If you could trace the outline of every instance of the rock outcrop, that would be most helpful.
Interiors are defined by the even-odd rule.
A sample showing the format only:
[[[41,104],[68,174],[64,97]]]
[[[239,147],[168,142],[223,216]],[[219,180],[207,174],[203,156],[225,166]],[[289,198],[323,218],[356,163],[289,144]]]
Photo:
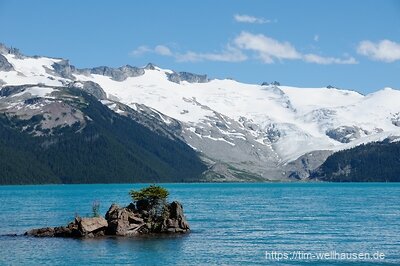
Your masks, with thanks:
[[[14,70],[13,66],[7,61],[6,57],[4,57],[4,56],[0,54],[0,71],[4,71],[6,72]]]
[[[175,72],[167,74],[168,80],[179,84],[182,81],[186,81],[190,83],[205,83],[209,81],[207,77],[207,75],[200,75],[187,72]]]
[[[67,226],[54,227],[50,227],[35,229],[26,232],[25,235],[35,236],[40,237],[87,237],[104,236],[104,233],[108,226],[107,220],[102,217],[82,218],[76,217],[74,221],[70,222]]]
[[[82,218],[78,217],[66,226],[54,227],[50,227],[35,229],[26,232],[25,235],[39,237],[61,237],[84,238],[90,238],[104,236],[122,236],[127,237],[143,235],[187,233],[190,231],[189,225],[184,215],[182,206],[179,202],[175,201],[169,204],[163,203],[152,207],[146,202],[141,201],[136,204],[132,203],[125,207],[120,207],[116,204],[112,204],[104,217]]]
[[[175,201],[169,204],[161,204],[156,207],[150,207],[147,202],[138,201],[136,205],[132,204],[126,207],[120,207],[114,204],[108,210],[105,217],[108,222],[107,234],[111,235],[130,236],[144,234],[173,233],[185,233],[189,231],[189,226],[183,213],[183,207],[179,202]]]
[[[118,81],[123,81],[130,77],[135,77],[143,75],[145,73],[143,68],[134,67],[129,65],[128,65],[117,68],[113,68],[105,66],[103,66],[87,69],[75,69],[74,72],[78,74],[88,75],[90,74],[94,74],[106,76],[111,77],[113,80]]]

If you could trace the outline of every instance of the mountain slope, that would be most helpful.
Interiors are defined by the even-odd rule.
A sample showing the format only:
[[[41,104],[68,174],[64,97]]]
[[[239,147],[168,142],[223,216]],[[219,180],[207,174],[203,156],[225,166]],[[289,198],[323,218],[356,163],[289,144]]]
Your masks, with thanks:
[[[215,162],[223,162],[235,167],[258,175],[268,179],[278,179],[287,178],[294,169],[288,169],[284,166],[305,154],[318,150],[329,150],[336,151],[354,144],[382,139],[381,135],[400,135],[398,113],[400,109],[400,91],[386,89],[370,95],[364,96],[356,92],[329,88],[312,89],[270,85],[264,86],[245,84],[230,80],[211,80],[205,83],[194,83],[183,81],[176,83],[168,80],[169,70],[156,69],[145,69],[141,76],[128,78],[123,81],[116,81],[106,76],[94,74],[90,75],[73,74],[77,79],[96,82],[104,89],[108,96],[128,105],[139,103],[152,107],[162,113],[182,122],[182,135],[187,143]],[[319,164],[326,158],[321,157]]]
[[[18,50],[0,46],[1,61],[0,78],[1,85],[43,84],[47,86],[77,86],[94,95],[106,106],[116,113],[130,118],[151,130],[170,138],[176,138],[183,141],[197,151],[209,168],[206,174],[208,180],[239,181],[246,175],[252,180],[286,180],[294,178],[307,178],[310,172],[322,164],[329,154],[370,142],[381,140],[393,136],[400,136],[400,91],[388,88],[365,96],[353,91],[337,89],[331,86],[324,88],[301,88],[282,86],[277,83],[259,85],[243,83],[228,79],[208,79],[207,76],[162,69],[152,64],[142,67],[123,66],[118,68],[102,67],[79,69],[69,64],[68,60],[38,56],[32,57],[21,54]],[[46,92],[35,89],[31,94],[40,95]],[[13,106],[5,105],[5,109],[13,109]]]
[[[325,181],[344,182],[400,182],[400,142],[390,142],[390,139],[382,142],[375,142],[362,145],[346,150],[340,151],[328,157],[326,161],[311,174],[311,179],[316,179]]]
[[[127,117],[116,114],[92,96],[78,88],[52,87],[44,87],[53,91],[42,98],[33,98],[26,92],[33,88],[29,86],[22,86],[14,88],[6,87],[1,91],[15,91],[8,98],[23,93],[31,100],[29,107],[34,109],[36,104],[40,101],[42,114],[26,119],[28,114],[6,112],[0,118],[0,184],[66,183],[157,182],[169,182],[199,180],[200,174],[207,169],[194,151],[183,142],[176,138],[172,139],[158,134]],[[46,108],[43,98],[49,101],[48,105],[59,103],[71,107],[76,117],[81,118],[70,125],[65,124],[48,127],[49,123],[60,117],[55,117],[56,112],[43,112]],[[64,113],[61,120],[69,116],[63,108]],[[55,90],[63,96],[55,96]]]

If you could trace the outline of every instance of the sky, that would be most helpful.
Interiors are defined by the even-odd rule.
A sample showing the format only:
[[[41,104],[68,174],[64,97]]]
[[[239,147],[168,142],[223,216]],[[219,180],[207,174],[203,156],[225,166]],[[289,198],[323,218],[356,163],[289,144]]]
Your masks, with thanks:
[[[248,83],[257,83],[277,81],[284,85],[303,87],[322,87],[330,85],[340,88],[355,90],[365,94],[387,87],[400,88],[400,1],[390,0],[333,0],[319,1],[314,0],[292,1],[243,0],[163,1],[148,0],[142,1],[60,0],[56,1],[46,0],[37,1],[27,0],[0,0],[0,42],[19,49],[27,55],[43,55],[68,59],[70,63],[80,68],[105,65],[115,67],[124,65],[143,66],[151,62],[163,68],[207,75],[211,78],[229,78]]]

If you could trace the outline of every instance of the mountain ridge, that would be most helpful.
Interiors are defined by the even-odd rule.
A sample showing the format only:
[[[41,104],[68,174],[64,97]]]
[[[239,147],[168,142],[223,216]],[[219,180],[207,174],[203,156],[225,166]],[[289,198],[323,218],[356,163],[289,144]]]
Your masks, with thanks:
[[[171,182],[186,182],[201,180],[200,176],[207,168],[199,159],[196,153],[180,139],[158,133],[128,117],[118,115],[100,102],[93,96],[78,88],[70,87],[56,87],[52,93],[61,93],[68,101],[60,101],[61,95],[54,99],[56,106],[52,102],[47,103],[42,99],[29,96],[23,101],[33,108],[36,104],[47,106],[52,105],[52,111],[31,114],[4,112],[0,118],[0,184],[72,183]],[[54,109],[64,107],[59,117]],[[76,115],[72,121],[67,119],[70,113]],[[12,93],[20,95],[20,91],[11,88]],[[50,124],[54,120],[65,120],[60,123]],[[31,88],[23,86],[22,90]],[[71,112],[66,108],[72,108]]]
[[[394,136],[400,136],[400,91],[393,89],[385,89],[365,95],[355,91],[338,89],[331,86],[323,88],[301,88],[282,86],[278,83],[260,85],[243,83],[229,79],[210,79],[205,75],[200,75],[163,69],[151,64],[144,67],[123,66],[117,68],[101,67],[78,69],[71,65],[68,60],[43,57],[31,57],[4,53],[15,49],[3,49],[3,56],[14,69],[7,71],[0,69],[0,83],[3,87],[12,85],[35,84],[43,84],[49,86],[69,86],[71,83],[98,94],[97,98],[106,106],[118,114],[129,116],[128,109],[139,110],[140,115],[155,119],[173,135],[181,139],[199,153],[210,169],[220,169],[209,179],[224,181],[233,181],[240,180],[240,173],[244,172],[254,176],[256,180],[291,180],[293,176],[298,176],[302,179],[307,179],[310,171],[322,164],[326,158],[326,154]]]

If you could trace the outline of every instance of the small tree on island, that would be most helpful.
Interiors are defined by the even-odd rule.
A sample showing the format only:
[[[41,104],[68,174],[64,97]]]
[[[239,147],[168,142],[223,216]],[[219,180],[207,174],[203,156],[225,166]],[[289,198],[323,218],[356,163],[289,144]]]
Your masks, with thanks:
[[[169,193],[166,189],[160,186],[156,185],[151,185],[141,189],[137,191],[132,189],[129,193],[133,201],[136,205],[137,209],[147,211],[152,220],[158,220],[164,216],[168,214],[167,200]]]
[[[135,202],[142,201],[147,201],[151,207],[159,204],[161,203],[165,203],[167,198],[168,198],[169,192],[164,188],[160,186],[156,185],[151,185],[149,186],[141,189],[137,191],[136,190],[132,190],[128,193],[131,195],[133,201]]]

